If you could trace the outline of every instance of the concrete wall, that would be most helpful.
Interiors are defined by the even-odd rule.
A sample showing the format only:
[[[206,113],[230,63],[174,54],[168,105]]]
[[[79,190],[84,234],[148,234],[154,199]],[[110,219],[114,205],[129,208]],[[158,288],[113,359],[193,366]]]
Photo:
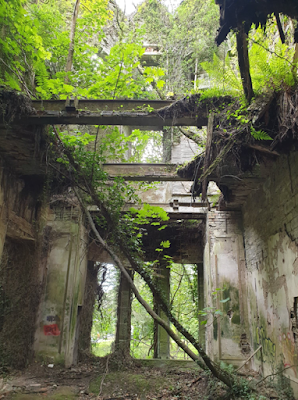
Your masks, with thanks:
[[[80,312],[83,303],[87,266],[86,250],[87,246],[87,235],[83,223],[82,216],[78,207],[65,206],[59,204],[50,210],[47,217],[48,241],[49,249],[46,264],[46,282],[42,300],[40,306],[38,328],[36,334],[35,350],[38,355],[54,361],[64,363],[69,366],[77,361],[77,352],[79,321]]]
[[[291,366],[286,373],[296,385],[296,392],[298,387],[298,355],[297,351],[298,339],[298,308],[298,187],[298,152],[285,156],[280,156],[273,165],[268,168],[268,176],[265,180],[248,198],[243,210],[244,233],[246,260],[246,275],[247,287],[245,295],[247,299],[248,309],[247,320],[249,324],[251,342],[255,350],[260,344],[264,348],[254,358],[254,368],[260,369],[267,375],[280,364],[285,367]]]
[[[0,294],[0,357],[2,365],[10,365],[17,368],[26,366],[33,356],[34,333],[36,328],[36,319],[42,286],[42,274],[39,269],[43,258],[43,246],[39,231],[42,214],[41,200],[43,187],[42,182],[34,180],[17,178],[13,173],[0,166]]]
[[[248,341],[243,340],[247,335],[246,327],[244,322],[243,276],[245,269],[242,228],[241,213],[237,212],[222,212],[213,210],[208,213],[206,224],[206,242],[204,256],[205,307],[211,307],[208,310],[208,321],[206,327],[206,348],[207,352],[213,359],[236,364],[241,363],[249,351],[249,347],[243,345]],[[218,309],[222,314],[215,317],[214,312]]]

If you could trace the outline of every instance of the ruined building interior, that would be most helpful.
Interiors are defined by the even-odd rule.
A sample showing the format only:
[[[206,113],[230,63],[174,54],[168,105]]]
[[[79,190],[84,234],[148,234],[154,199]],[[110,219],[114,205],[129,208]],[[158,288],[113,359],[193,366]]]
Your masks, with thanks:
[[[246,130],[229,131],[223,108],[231,103],[231,98],[212,99],[211,103],[199,104],[196,95],[176,101],[110,100],[62,100],[32,101],[12,91],[0,90],[0,107],[3,117],[0,122],[0,259],[0,354],[15,368],[23,368],[32,360],[42,359],[68,367],[76,364],[80,353],[90,350],[90,337],[97,275],[95,264],[113,262],[106,250],[95,243],[85,216],[73,192],[56,187],[50,164],[51,142],[47,125],[122,126],[130,132],[133,128],[161,130],[165,127],[194,126],[207,131],[206,156],[200,156],[198,146],[183,135],[178,143],[170,142],[170,148],[164,145],[164,164],[135,164],[123,163],[105,164],[104,168],[111,180],[121,175],[126,181],[156,182],[154,188],[140,194],[141,202],[161,206],[169,215],[167,227],[158,233],[149,230],[143,241],[145,261],[155,260],[154,250],[163,239],[172,243],[165,253],[178,263],[196,264],[198,273],[198,296],[200,308],[212,307],[221,310],[221,317],[213,318],[199,328],[199,338],[211,359],[233,365],[254,370],[266,377],[282,366],[297,396],[298,392],[298,161],[297,141],[298,121],[298,92],[289,90],[272,93],[249,109],[251,121],[271,134],[272,142],[255,140]],[[221,26],[216,41],[221,43],[231,29],[237,27],[246,18],[242,33],[248,30],[253,22],[262,23],[269,13],[281,12],[298,19],[297,0],[252,2],[258,7],[247,14],[247,1],[217,1],[221,11]],[[121,273],[119,279],[115,349],[129,354],[131,335],[131,287]],[[169,335],[158,326],[155,358],[169,359]],[[170,269],[161,263],[158,278],[165,294],[170,295]],[[253,98],[251,82],[242,78],[244,91],[248,102]],[[90,214],[101,215],[98,207],[90,205]],[[194,201],[192,188],[198,189],[198,198]],[[195,186],[199,177],[203,177],[200,189]],[[167,320],[162,311],[158,310],[160,317]],[[298,42],[296,29],[296,51],[298,55]],[[214,195],[220,194],[219,200],[214,201]],[[214,296],[215,290],[220,290],[220,295]]]
[[[104,166],[111,177],[121,175],[127,180],[158,181],[157,187],[141,195],[144,202],[161,205],[169,214],[170,218],[167,229],[162,231],[172,242],[170,254],[176,262],[194,263],[198,265],[200,307],[214,306],[222,310],[224,315],[200,330],[200,337],[212,359],[240,365],[256,351],[246,366],[267,375],[281,363],[288,368],[284,373],[289,377],[294,388],[297,384],[298,256],[297,244],[298,232],[298,158],[293,139],[271,151],[257,144],[247,144],[246,154],[254,155],[256,161],[249,170],[240,173],[233,160],[233,152],[213,172],[209,180],[216,183],[223,193],[222,201],[215,203],[191,200],[192,173],[177,171],[177,165],[190,161],[198,150],[195,144],[183,136],[180,143],[172,146],[170,163],[164,164],[111,164]],[[109,262],[109,256],[105,251],[92,243],[82,211],[72,196],[50,192],[44,183],[48,167],[46,161],[49,144],[44,127],[56,112],[45,109],[54,105],[50,100],[39,114],[24,115],[11,124],[2,124],[0,133],[1,169],[1,300],[10,303],[10,313],[0,315],[0,335],[3,352],[9,353],[12,366],[22,367],[33,358],[41,357],[70,366],[77,362],[78,351],[90,345],[90,330],[92,322],[92,313],[86,305],[95,300],[89,289],[94,279],[94,262]],[[121,275],[118,298],[118,317],[115,347],[129,351],[130,335],[131,292],[126,281]],[[134,125],[137,117],[139,126],[158,125],[162,123],[195,125],[199,115],[190,113],[182,119],[163,119],[159,116],[134,117],[126,120],[126,126]],[[169,358],[169,340],[166,332],[159,328],[157,358]],[[64,101],[58,101],[61,111],[57,112],[58,123],[73,123],[74,113]],[[148,261],[152,256],[152,250],[163,237],[149,236],[144,243]],[[165,291],[169,291],[169,269],[161,267],[160,278]],[[222,296],[230,300],[222,304],[211,294],[217,288],[223,288]],[[207,125],[207,117],[201,111],[199,125]],[[118,124],[117,116],[113,118],[106,112],[111,124]],[[276,98],[271,105],[275,111],[280,109]],[[32,103],[37,111],[40,106],[37,101]],[[105,113],[99,113],[96,118],[106,118]],[[214,186],[209,185],[209,194]]]

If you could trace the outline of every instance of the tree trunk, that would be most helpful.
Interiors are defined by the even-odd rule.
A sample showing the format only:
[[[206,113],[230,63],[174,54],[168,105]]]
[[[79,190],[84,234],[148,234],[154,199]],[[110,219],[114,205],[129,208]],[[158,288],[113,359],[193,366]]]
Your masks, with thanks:
[[[81,0],[76,0],[76,2],[74,8],[71,26],[70,36],[70,40],[68,56],[66,65],[65,70],[66,74],[65,79],[65,83],[69,83],[69,78],[68,73],[71,71],[73,62],[74,49],[74,45],[76,28],[76,24],[79,11],[80,1]]]
[[[254,95],[251,78],[248,51],[247,39],[247,35],[244,30],[244,26],[242,24],[238,27],[238,31],[236,35],[237,44],[238,60],[241,78],[245,97],[249,104]]]
[[[180,324],[172,314],[168,305],[159,289],[154,285],[150,276],[141,266],[136,255],[131,253],[127,248],[120,236],[118,239],[117,246],[122,254],[126,257],[134,271],[135,271],[144,279],[160,306],[176,329],[194,346],[205,363],[201,362],[200,357],[191,350],[187,346],[170,327],[169,325],[154,312],[146,301],[140,295],[132,279],[126,269],[117,255],[101,236],[97,229],[90,213],[81,198],[77,188],[77,182],[72,181],[73,189],[87,218],[89,224],[95,236],[97,241],[109,254],[118,268],[125,277],[129,283],[133,293],[139,302],[151,316],[168,334],[186,354],[204,369],[208,368],[214,376],[231,388],[235,385],[235,378],[230,374],[223,370],[207,356],[201,344],[197,342],[195,338]],[[85,186],[84,191],[91,197],[93,204],[97,206],[105,219],[108,225],[112,226],[112,220],[110,215],[104,204],[99,199],[95,189],[87,180],[79,165],[75,160],[70,150],[65,147],[62,142],[54,126],[54,130],[60,150],[63,149],[65,154],[68,158],[70,165],[77,174],[77,179]]]

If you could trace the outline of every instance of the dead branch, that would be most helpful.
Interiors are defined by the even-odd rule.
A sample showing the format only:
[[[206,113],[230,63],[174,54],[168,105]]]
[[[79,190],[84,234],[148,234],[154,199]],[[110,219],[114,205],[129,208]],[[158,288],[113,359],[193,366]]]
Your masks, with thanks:
[[[260,381],[257,382],[256,385],[257,386],[268,378],[272,376],[274,376],[282,374],[285,370],[295,367],[295,365],[290,365],[292,366],[289,366],[275,373],[268,375],[260,380]]]
[[[249,360],[262,348],[262,345],[260,345],[257,350],[255,350],[251,356],[235,371],[237,372],[244,367]]]

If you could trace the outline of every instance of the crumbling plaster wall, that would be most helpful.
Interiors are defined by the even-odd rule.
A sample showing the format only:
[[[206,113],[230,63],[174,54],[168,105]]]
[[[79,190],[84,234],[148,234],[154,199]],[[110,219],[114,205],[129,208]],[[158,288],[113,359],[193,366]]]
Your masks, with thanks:
[[[250,350],[247,340],[247,327],[243,316],[245,315],[245,302],[243,296],[244,284],[243,280],[245,269],[242,227],[242,220],[240,212],[210,210],[207,215],[206,228],[206,241],[204,255],[204,261],[205,305],[208,311],[208,320],[206,326],[206,348],[207,352],[213,359],[236,364],[240,364]],[[220,310],[221,315],[214,315],[214,310]]]
[[[38,326],[35,337],[35,348],[36,354],[50,361],[60,362],[68,366],[76,363],[78,351],[79,325],[80,314],[83,306],[87,266],[87,253],[88,239],[82,215],[79,207],[67,205],[59,202],[48,210],[46,229],[48,230],[48,245],[49,249],[46,264],[46,283],[39,309]]]
[[[24,367],[33,357],[33,346],[37,312],[43,285],[43,265],[44,257],[42,232],[42,210],[43,184],[41,180],[26,177],[21,179],[5,168],[3,163],[0,169],[0,256],[1,260],[0,267],[0,362],[2,366]]]
[[[293,152],[288,155],[284,155],[277,158],[275,163],[267,166],[268,177],[249,196],[243,208],[243,215],[246,261],[246,280],[247,284],[246,295],[248,306],[248,319],[251,341],[255,350],[262,344],[262,352],[257,352],[253,362],[256,369],[260,368],[264,374],[269,374],[279,365],[290,368],[285,372],[298,387],[298,376],[297,329],[298,264],[298,152]]]

